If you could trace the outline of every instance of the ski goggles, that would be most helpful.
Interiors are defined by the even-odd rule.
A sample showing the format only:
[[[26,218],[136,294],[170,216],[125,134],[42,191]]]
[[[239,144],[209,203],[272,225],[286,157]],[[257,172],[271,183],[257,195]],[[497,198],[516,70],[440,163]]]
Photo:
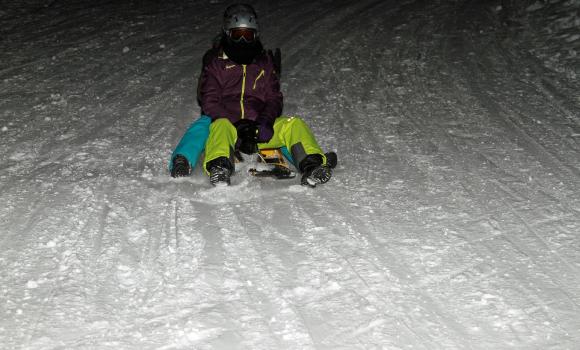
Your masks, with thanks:
[[[256,38],[256,32],[254,29],[248,28],[233,28],[228,31],[228,34],[231,40],[235,42],[239,42],[243,40],[249,43],[249,42],[253,42]]]

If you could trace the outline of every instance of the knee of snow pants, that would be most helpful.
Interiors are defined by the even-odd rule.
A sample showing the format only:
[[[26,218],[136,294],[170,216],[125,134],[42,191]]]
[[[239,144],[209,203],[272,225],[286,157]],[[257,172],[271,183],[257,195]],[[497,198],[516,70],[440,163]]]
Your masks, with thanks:
[[[279,148],[284,147],[291,152],[291,162],[296,166],[309,155],[314,154],[318,154],[322,156],[324,163],[326,163],[326,158],[323,151],[318,144],[311,130],[305,122],[300,117],[280,117],[275,120],[274,127],[274,135],[269,142],[258,144],[259,149],[272,148]]]
[[[207,174],[208,170],[206,167],[207,163],[219,157],[227,157],[234,165],[233,152],[237,139],[237,130],[229,120],[225,118],[220,118],[211,123],[209,130],[209,136],[206,143],[206,151],[204,163],[204,168]]]
[[[169,166],[169,170],[172,170],[174,158],[178,155],[184,156],[188,161],[192,169],[193,169],[205,148],[206,143],[209,135],[210,130],[211,118],[205,115],[202,115],[191,124],[181,139],[179,143],[173,152]]]

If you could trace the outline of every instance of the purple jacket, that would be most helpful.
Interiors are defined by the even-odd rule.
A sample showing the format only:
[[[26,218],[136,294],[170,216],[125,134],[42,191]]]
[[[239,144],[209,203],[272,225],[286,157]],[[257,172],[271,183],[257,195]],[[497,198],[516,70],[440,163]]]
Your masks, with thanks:
[[[275,72],[271,56],[266,54],[259,55],[250,65],[238,65],[220,53],[211,60],[205,67],[202,74],[200,91],[202,111],[214,120],[221,118],[227,118],[233,123],[243,119],[255,120],[259,126],[259,142],[266,142],[273,136],[273,124],[276,118],[280,116],[283,108],[283,96],[280,90],[279,80]]]

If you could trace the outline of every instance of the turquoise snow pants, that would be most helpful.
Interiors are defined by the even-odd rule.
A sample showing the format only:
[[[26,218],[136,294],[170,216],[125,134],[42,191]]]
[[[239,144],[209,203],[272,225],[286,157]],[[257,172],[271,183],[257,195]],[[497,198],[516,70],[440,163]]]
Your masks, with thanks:
[[[209,129],[212,119],[208,116],[202,115],[191,124],[181,139],[179,143],[173,152],[169,165],[169,169],[171,172],[173,165],[173,161],[177,155],[182,155],[187,159],[192,169],[194,168],[198,160],[205,148],[205,144],[209,135]]]
[[[184,156],[188,161],[193,170],[205,148],[206,143],[209,136],[210,129],[210,125],[212,121],[210,117],[202,114],[198,119],[193,122],[183,136],[172,154],[171,160],[169,164],[169,170],[172,170],[174,158],[178,155]],[[282,147],[281,150],[290,163],[293,163],[292,156],[286,147]]]

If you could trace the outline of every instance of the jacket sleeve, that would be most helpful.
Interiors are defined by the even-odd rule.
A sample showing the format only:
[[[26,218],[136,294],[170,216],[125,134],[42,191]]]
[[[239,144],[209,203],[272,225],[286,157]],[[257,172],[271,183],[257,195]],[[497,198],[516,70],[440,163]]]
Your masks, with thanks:
[[[205,68],[207,67],[218,54],[218,49],[214,47],[210,49],[204,54],[204,55],[202,59],[202,68],[200,74],[198,78],[197,91],[197,100],[200,107],[202,106],[201,99],[201,92],[202,80]],[[203,114],[203,110],[202,108],[202,112]]]
[[[213,120],[227,116],[227,112],[221,103],[222,88],[222,84],[220,80],[219,67],[216,60],[214,60],[204,67],[201,78],[200,91],[200,96],[202,111]]]
[[[283,95],[280,89],[280,82],[273,65],[271,58],[268,58],[268,65],[266,71],[268,71],[266,85],[266,99],[264,108],[261,113],[258,121],[260,124],[265,123],[273,125],[276,118],[277,118],[281,115],[283,107]]]
[[[283,107],[283,96],[280,90],[280,84],[279,79],[274,68],[274,64],[269,54],[268,58],[267,71],[268,71],[266,83],[266,98],[265,105],[257,120],[258,126],[258,142],[268,142],[272,137],[274,133],[273,125],[276,119],[281,115]]]

